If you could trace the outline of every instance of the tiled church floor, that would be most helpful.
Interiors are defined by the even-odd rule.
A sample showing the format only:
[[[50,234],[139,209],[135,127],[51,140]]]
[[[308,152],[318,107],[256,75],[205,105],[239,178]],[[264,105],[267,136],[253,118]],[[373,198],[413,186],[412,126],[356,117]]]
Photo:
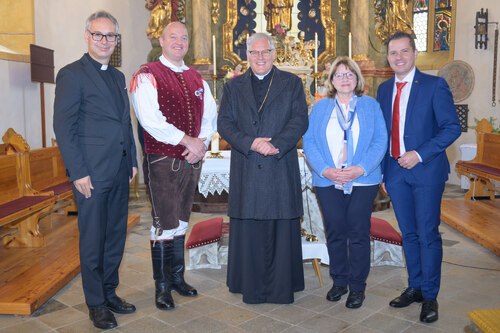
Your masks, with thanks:
[[[440,227],[444,242],[444,259],[441,291],[439,295],[440,318],[436,323],[425,325],[418,321],[420,307],[414,304],[405,309],[395,309],[388,306],[388,302],[400,293],[406,284],[406,272],[404,268],[385,266],[372,268],[368,280],[366,299],[362,309],[351,310],[344,307],[345,297],[338,303],[327,302],[325,296],[331,285],[327,266],[321,266],[321,272],[326,285],[321,288],[310,263],[304,263],[306,290],[295,294],[295,303],[291,305],[247,305],[241,302],[241,296],[229,293],[225,284],[226,266],[219,270],[203,269],[186,272],[186,280],[196,287],[200,295],[195,298],[183,298],[174,293],[176,308],[172,311],[161,311],[156,308],[153,301],[154,289],[148,237],[150,224],[149,206],[142,190],[139,199],[130,200],[130,213],[141,214],[141,222],[129,232],[124,259],[121,265],[119,295],[136,305],[137,312],[130,315],[116,315],[119,325],[114,332],[158,332],[300,332],[462,332],[469,323],[467,312],[480,308],[500,308],[500,259],[490,252],[443,223]],[[78,276],[32,316],[0,315],[0,332],[96,332],[88,317],[81,288],[81,278]],[[373,214],[396,225],[394,215],[391,209]],[[463,196],[458,186],[448,186],[445,197]],[[196,222],[212,216],[208,214],[193,213],[192,221]]]

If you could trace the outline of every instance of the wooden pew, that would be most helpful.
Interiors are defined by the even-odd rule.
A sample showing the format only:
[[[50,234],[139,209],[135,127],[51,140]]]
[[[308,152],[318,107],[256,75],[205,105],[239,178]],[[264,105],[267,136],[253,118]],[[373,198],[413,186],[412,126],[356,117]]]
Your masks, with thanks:
[[[35,149],[31,150],[25,139],[20,134],[16,133],[13,129],[9,128],[3,138],[6,153],[23,153],[26,157],[26,168],[27,172],[26,177],[26,183],[30,190],[37,194],[44,195],[54,195],[56,199],[55,211],[64,208],[65,213],[73,212],[77,212],[76,204],[74,200],[71,184],[66,175],[66,171],[59,148],[55,144],[51,147]]]
[[[0,227],[7,231],[2,238],[4,245],[14,247],[39,247],[44,245],[44,237],[39,231],[38,223],[42,215],[50,213],[55,203],[55,197],[52,195],[40,195],[32,190],[26,182],[27,174],[26,166],[27,164],[27,156],[23,153],[16,153],[7,155],[0,155]]]
[[[77,211],[73,195],[71,184],[67,178],[66,171],[58,146],[49,147],[31,150],[29,152],[29,177],[28,182],[33,190],[43,193],[55,195],[57,204],[54,209],[59,209],[65,207],[65,213]]]
[[[456,170],[457,174],[466,176],[470,182],[470,190],[465,194],[465,198],[469,200],[475,197],[488,197],[491,199],[495,199],[495,192],[500,190],[497,190],[491,180],[500,181],[500,134],[496,133],[477,131],[477,152],[475,158],[470,161],[458,161],[456,165]]]

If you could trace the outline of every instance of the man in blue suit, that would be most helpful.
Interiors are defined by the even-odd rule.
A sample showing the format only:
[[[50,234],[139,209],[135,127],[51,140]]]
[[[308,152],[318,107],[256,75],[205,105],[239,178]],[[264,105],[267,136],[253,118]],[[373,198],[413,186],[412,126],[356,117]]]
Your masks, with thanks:
[[[461,131],[452,96],[446,81],[442,78],[421,73],[415,66],[417,52],[413,36],[404,32],[395,32],[387,42],[387,59],[396,76],[379,85],[377,97],[384,114],[390,139],[390,146],[385,158],[383,166],[385,187],[391,198],[403,239],[403,245],[408,271],[408,286],[401,295],[390,302],[391,307],[405,307],[414,302],[422,302],[420,321],[428,323],[438,320],[438,308],[437,297],[440,285],[442,254],[442,240],[439,232],[441,199],[450,169],[445,150],[457,139]]]
[[[135,312],[135,307],[118,297],[115,291],[119,282],[118,271],[124,250],[127,226],[129,182],[137,172],[136,152],[130,118],[130,110],[124,74],[108,64],[117,42],[118,34],[118,22],[111,14],[101,11],[90,15],[86,22],[84,38],[88,46],[88,52],[80,59],[62,68],[57,75],[54,108],[54,130],[73,190],[78,208],[79,245],[82,282],[86,303],[89,309],[89,316],[95,326],[104,329],[111,329],[118,325],[111,311],[124,314]]]

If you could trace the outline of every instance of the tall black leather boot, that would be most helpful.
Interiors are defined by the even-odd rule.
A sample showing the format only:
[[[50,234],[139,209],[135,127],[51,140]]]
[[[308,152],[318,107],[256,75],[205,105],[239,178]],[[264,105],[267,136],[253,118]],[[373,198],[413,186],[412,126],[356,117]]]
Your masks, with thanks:
[[[157,308],[161,310],[171,310],[175,307],[173,298],[171,294],[171,286],[172,280],[171,271],[171,267],[173,256],[173,247],[174,245],[172,240],[155,241],[151,241],[151,253],[153,269],[153,277],[155,281],[155,303]]]
[[[185,296],[197,296],[197,290],[185,282],[184,277],[185,266],[184,259],[184,249],[185,235],[174,237],[173,244],[173,260],[171,270],[172,275],[172,279],[171,290],[177,291],[180,295]]]

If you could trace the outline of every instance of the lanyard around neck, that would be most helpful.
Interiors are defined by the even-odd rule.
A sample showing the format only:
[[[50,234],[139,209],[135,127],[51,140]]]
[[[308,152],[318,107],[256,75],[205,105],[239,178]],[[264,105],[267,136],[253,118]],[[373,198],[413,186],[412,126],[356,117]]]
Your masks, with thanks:
[[[346,118],[340,104],[339,103],[337,99],[335,99],[336,104],[336,108],[337,118],[339,125],[344,132],[344,140],[347,140],[347,133],[351,128],[355,117],[357,101],[354,102],[354,109],[351,113],[350,108],[350,104],[349,102],[347,106],[348,110],[347,115],[347,120]]]

